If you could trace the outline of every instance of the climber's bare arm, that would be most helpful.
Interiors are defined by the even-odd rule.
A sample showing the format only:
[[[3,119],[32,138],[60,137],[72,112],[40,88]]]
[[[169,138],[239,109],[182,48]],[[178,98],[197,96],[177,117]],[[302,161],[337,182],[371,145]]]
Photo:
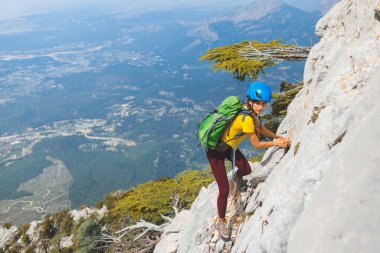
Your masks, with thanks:
[[[261,133],[262,133],[266,136],[273,139],[281,138],[281,136],[279,136],[274,133],[268,129],[264,126],[262,126],[261,129]]]
[[[286,147],[288,146],[288,140],[284,138],[279,138],[275,139],[272,141],[260,141],[256,134],[254,133],[251,133],[247,134],[249,140],[254,148],[259,149],[264,149],[276,146],[285,148]]]
[[[283,147],[287,147],[289,142],[286,138],[282,138],[282,137],[275,139],[272,141],[266,142],[262,142],[260,141],[255,133],[248,133],[247,135],[249,140],[254,148],[257,149],[266,149],[275,146]]]
[[[270,138],[275,139],[285,139],[288,145],[290,145],[290,140],[289,138],[277,135],[268,129],[264,126],[262,126],[261,131],[264,135]]]

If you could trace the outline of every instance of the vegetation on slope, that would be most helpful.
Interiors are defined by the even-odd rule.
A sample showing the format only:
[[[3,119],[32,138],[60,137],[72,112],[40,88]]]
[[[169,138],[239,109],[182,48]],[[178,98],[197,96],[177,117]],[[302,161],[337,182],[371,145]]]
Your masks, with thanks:
[[[110,215],[115,219],[126,215],[135,220],[143,219],[156,224],[161,224],[164,220],[161,215],[169,216],[173,214],[173,209],[172,207],[176,205],[180,210],[189,208],[203,186],[206,186],[213,181],[213,178],[199,171],[189,170],[181,173],[174,178],[170,178],[166,177],[156,181],[150,181],[134,187],[127,192],[124,197],[114,203],[110,207]],[[175,203],[178,198],[178,204]]]
[[[171,216],[175,215],[172,207],[176,205],[179,210],[185,209],[189,209],[202,187],[206,186],[214,180],[211,175],[201,171],[191,170],[186,170],[177,175],[175,178],[166,177],[156,181],[150,181],[134,187],[127,191],[118,191],[105,196],[103,201],[97,203],[98,208],[102,207],[105,203],[109,211],[105,217],[99,218],[95,215],[91,216],[87,219],[81,219],[74,223],[72,216],[68,210],[63,210],[54,214],[45,216],[43,220],[39,223],[32,238],[27,234],[30,224],[21,225],[16,233],[15,237],[5,245],[4,249],[0,249],[6,252],[21,252],[23,249],[26,252],[35,252],[36,247],[47,251],[45,252],[112,252],[112,247],[106,248],[102,248],[104,243],[98,241],[101,235],[101,229],[104,225],[108,228],[108,232],[114,232],[123,227],[134,224],[141,219],[157,224],[165,222],[160,215]],[[133,243],[133,236],[140,231],[136,231],[123,238],[125,247],[131,249],[140,248],[142,243],[141,240]],[[60,243],[63,238],[72,235],[73,246],[68,247],[61,247]],[[6,224],[9,230],[12,224]],[[21,244],[16,242],[21,239]],[[155,233],[149,233],[149,236]]]

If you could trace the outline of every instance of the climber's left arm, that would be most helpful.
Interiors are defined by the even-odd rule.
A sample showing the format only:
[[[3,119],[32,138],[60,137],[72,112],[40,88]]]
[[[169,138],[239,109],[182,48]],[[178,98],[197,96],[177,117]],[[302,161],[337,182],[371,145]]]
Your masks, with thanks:
[[[270,138],[275,139],[282,138],[282,137],[277,135],[268,129],[263,125],[262,125],[261,129],[261,133]]]
[[[264,126],[262,125],[261,129],[261,133],[270,138],[275,139],[281,139],[285,140],[286,144],[288,145],[286,146],[290,146],[290,139],[286,137],[280,136],[277,135],[268,129]]]
[[[277,135],[268,129],[264,126],[262,126],[261,129],[261,133],[262,133],[266,136],[273,139],[285,139],[288,145],[290,145],[290,139],[286,137],[280,136]]]

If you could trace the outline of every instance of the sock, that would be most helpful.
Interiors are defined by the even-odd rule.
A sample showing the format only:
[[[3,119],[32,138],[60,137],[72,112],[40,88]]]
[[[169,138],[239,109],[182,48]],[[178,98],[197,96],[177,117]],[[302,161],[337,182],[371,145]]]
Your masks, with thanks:
[[[219,218],[219,221],[223,223],[226,223],[226,218]]]

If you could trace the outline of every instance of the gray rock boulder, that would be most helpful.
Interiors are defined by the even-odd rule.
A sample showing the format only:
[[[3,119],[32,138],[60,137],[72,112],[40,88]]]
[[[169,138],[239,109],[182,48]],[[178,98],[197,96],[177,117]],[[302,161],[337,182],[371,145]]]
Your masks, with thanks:
[[[4,247],[8,241],[9,241],[13,240],[16,236],[16,234],[18,230],[16,226],[13,226],[8,229],[4,227],[0,226],[0,249]]]

